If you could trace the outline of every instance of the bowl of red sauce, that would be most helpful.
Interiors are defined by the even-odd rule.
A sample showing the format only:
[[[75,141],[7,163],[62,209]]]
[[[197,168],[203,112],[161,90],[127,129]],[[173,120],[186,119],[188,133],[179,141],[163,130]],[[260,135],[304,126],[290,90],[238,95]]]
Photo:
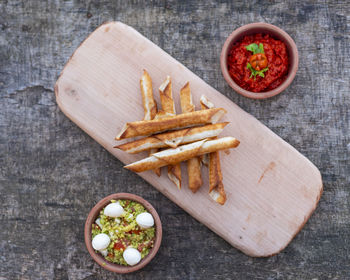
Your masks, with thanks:
[[[262,99],[274,96],[285,90],[292,82],[296,74],[298,67],[298,51],[295,43],[291,37],[283,30],[273,25],[265,23],[252,23],[243,26],[237,29],[227,38],[222,49],[220,60],[222,73],[228,84],[238,93],[246,97],[256,99]]]

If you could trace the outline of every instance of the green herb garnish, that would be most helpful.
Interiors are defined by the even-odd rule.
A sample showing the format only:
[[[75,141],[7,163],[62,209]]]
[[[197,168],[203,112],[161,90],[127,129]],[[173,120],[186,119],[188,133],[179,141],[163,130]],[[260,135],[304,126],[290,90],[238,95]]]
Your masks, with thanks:
[[[253,52],[253,54],[262,53],[264,53],[264,51],[263,44],[261,43],[260,42],[259,46],[255,43],[253,43],[247,46],[246,47],[247,50]]]
[[[268,67],[265,68],[259,71],[254,69],[249,62],[247,65],[247,70],[248,68],[251,72],[251,74],[249,78],[252,78],[254,75],[254,80],[256,80],[256,76],[258,75],[262,77],[263,78],[265,77],[264,72],[266,72],[268,69]]]

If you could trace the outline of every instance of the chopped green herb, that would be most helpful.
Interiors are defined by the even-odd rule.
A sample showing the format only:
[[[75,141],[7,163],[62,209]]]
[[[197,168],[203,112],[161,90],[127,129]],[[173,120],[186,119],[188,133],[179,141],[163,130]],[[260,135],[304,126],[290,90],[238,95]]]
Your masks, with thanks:
[[[250,64],[249,62],[247,65],[247,70],[248,68],[251,72],[250,78],[252,78],[254,75],[254,80],[256,80],[256,75],[258,75],[262,77],[263,78],[265,77],[264,72],[266,72],[268,69],[268,67],[265,68],[259,71],[254,69]]]
[[[247,46],[246,47],[247,50],[253,52],[253,54],[262,53],[264,53],[264,48],[262,43],[259,44],[259,46],[255,43],[253,43]]]

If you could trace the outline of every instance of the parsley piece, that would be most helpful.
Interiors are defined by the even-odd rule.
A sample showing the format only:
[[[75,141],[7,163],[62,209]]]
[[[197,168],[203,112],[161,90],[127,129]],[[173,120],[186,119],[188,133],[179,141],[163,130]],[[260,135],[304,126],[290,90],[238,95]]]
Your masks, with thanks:
[[[264,72],[266,72],[268,69],[268,67],[265,68],[259,71],[254,69],[249,62],[247,65],[247,70],[248,68],[251,72],[251,74],[249,78],[252,78],[254,75],[254,80],[256,80],[256,76],[258,75],[263,78],[265,77]]]
[[[261,43],[260,42],[259,46],[255,43],[253,43],[247,46],[246,47],[247,50],[253,52],[253,54],[262,53],[264,53],[264,51],[263,44]]]

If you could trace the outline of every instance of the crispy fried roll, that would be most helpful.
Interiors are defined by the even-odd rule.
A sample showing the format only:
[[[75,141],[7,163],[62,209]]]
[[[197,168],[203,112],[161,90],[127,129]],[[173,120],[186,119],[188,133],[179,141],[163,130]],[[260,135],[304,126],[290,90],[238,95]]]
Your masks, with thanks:
[[[202,162],[209,167],[209,194],[213,200],[217,202],[222,205],[226,202],[226,195],[222,181],[223,178],[222,175],[220,162],[219,151],[211,153],[202,156]],[[202,95],[200,99],[201,108],[204,109],[214,108],[214,104],[208,100],[206,96]]]
[[[237,147],[240,142],[233,137],[224,137],[219,139],[211,140],[203,140],[199,141],[172,149],[165,150],[160,152],[156,153],[149,157],[128,165],[124,167],[135,172],[141,172],[153,169],[164,166],[178,163],[203,154],[211,153],[216,151],[228,149]]]
[[[159,89],[160,98],[162,106],[163,111],[167,114],[171,114],[175,115],[176,114],[175,105],[172,94],[172,85],[171,81],[170,76],[167,76],[166,80],[162,84]],[[179,162],[178,164],[174,165],[169,165],[168,168],[168,176],[171,181],[176,185],[178,189],[181,189],[181,166]]]
[[[197,157],[193,157],[195,158],[190,159],[185,163],[187,163],[188,181],[188,186],[194,194],[202,185],[201,168],[201,162],[199,158]],[[182,113],[186,113],[195,111],[195,107],[192,101],[192,96],[189,83],[188,81],[180,91],[180,98]]]
[[[144,120],[153,120],[157,112],[157,105],[154,99],[153,93],[152,82],[151,78],[147,71],[143,69],[143,74],[140,80],[140,85],[142,96],[144,111]]]
[[[116,137],[116,140],[119,140],[132,137],[149,135],[162,132],[167,130],[176,129],[187,127],[212,123],[215,124],[226,112],[226,110],[222,108],[214,108],[212,109],[204,110],[181,114],[171,117],[166,117],[161,119],[157,119],[146,121],[139,121],[127,123],[125,125],[121,131]]]
[[[211,124],[205,126],[188,128],[183,129],[154,135],[130,142],[120,145],[114,147],[124,151],[131,154],[139,153],[148,150],[152,149],[167,148],[175,148],[181,145],[190,143],[208,138],[212,138],[217,136],[221,133],[228,122],[223,123]]]
[[[209,154],[209,194],[211,198],[217,202],[222,205],[225,203],[226,199],[226,195],[222,181],[223,179],[222,175],[220,162],[219,153],[218,151],[210,153]]]

